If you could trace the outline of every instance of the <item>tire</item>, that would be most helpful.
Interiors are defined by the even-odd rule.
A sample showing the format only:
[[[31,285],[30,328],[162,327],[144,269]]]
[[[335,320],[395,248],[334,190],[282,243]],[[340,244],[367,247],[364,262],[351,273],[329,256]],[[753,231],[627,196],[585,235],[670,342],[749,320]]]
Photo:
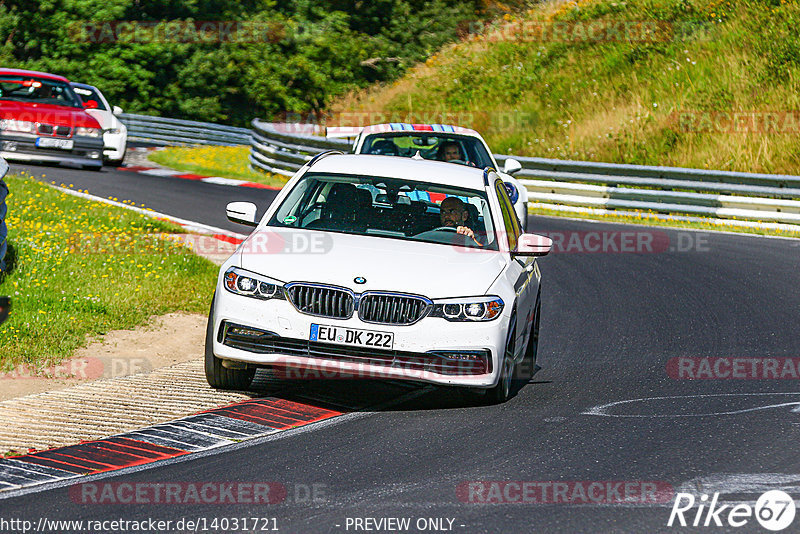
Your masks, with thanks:
[[[215,298],[210,309],[205,342],[205,373],[208,384],[213,388],[224,390],[247,390],[251,385],[256,371],[255,367],[248,366],[246,369],[228,369],[222,365],[222,360],[216,357],[213,352],[213,342],[214,332],[213,315]]]
[[[515,326],[515,318],[512,318],[511,326],[507,337],[507,341],[503,359],[501,363],[501,373],[497,385],[492,388],[487,390],[485,396],[485,403],[491,405],[504,403],[512,396],[514,372],[515,367],[513,359],[516,327]]]
[[[519,369],[520,370],[519,377],[523,385],[528,383],[535,373],[536,364],[538,352],[539,332],[539,326],[541,311],[541,306],[540,289],[537,294],[532,327],[522,364]]]

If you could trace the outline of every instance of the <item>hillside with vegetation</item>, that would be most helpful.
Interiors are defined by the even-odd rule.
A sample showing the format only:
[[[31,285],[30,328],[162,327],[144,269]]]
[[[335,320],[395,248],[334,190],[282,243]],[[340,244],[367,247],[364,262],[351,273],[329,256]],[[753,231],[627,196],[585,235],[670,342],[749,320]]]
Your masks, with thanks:
[[[331,124],[339,117],[353,118],[361,112],[396,120],[409,119],[451,118],[484,133],[495,152],[555,158],[800,174],[800,3],[783,0],[582,0],[541,4],[516,17],[508,15],[458,43],[444,46],[434,55],[407,72],[402,79],[353,93],[331,105]]]
[[[74,81],[98,85],[110,100],[131,112],[244,125],[254,117],[279,118],[287,114],[318,112],[329,104],[332,98],[347,91],[394,79],[446,43],[456,40],[475,20],[488,20],[507,8],[489,0],[242,0],[1,0],[0,5],[0,66],[58,72]]]

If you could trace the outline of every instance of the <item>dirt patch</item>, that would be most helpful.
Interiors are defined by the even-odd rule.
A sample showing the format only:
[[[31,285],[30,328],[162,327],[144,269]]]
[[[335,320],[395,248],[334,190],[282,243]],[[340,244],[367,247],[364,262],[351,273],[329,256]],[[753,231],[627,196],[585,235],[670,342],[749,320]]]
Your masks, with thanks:
[[[59,390],[105,378],[114,378],[147,372],[179,363],[203,359],[204,341],[207,317],[201,314],[174,313],[152,317],[148,325],[132,330],[111,331],[101,339],[76,352],[74,356],[57,366],[49,368],[44,376],[33,376],[24,370],[19,370],[10,377],[0,379],[0,401],[16,398],[32,394]]]

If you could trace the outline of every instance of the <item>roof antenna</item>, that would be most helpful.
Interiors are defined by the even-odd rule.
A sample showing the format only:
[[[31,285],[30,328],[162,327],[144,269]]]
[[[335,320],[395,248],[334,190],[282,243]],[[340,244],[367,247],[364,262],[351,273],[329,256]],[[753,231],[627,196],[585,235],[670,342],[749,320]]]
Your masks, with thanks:
[[[417,150],[416,154],[410,159],[422,160],[424,159],[421,155],[419,150]]]

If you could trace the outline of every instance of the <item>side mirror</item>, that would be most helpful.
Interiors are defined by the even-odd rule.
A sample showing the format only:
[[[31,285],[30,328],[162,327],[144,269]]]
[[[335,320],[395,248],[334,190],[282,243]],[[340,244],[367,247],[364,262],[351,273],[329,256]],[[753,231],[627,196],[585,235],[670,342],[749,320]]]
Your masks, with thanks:
[[[228,219],[232,222],[255,227],[258,226],[258,221],[256,220],[257,208],[255,204],[248,202],[230,202],[226,208],[226,214]]]
[[[117,106],[113,106],[112,109],[112,113],[115,115],[119,115],[123,113],[123,111],[121,107]]]
[[[7,297],[0,297],[0,324],[2,324],[7,318],[9,314],[11,306],[11,300]]]
[[[513,175],[522,169],[522,166],[520,162],[511,158],[505,159],[503,171],[504,173]]]
[[[512,251],[512,255],[519,256],[545,256],[551,251],[552,245],[552,240],[548,237],[535,234],[521,234],[519,238],[516,250]]]

